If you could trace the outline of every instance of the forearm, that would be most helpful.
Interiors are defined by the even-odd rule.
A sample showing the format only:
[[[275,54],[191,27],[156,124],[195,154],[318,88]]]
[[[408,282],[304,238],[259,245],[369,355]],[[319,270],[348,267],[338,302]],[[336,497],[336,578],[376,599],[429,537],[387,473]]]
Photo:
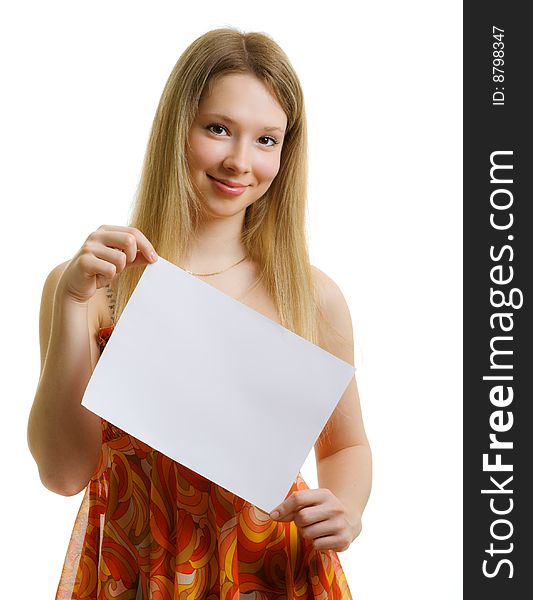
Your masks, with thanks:
[[[366,445],[358,445],[345,448],[329,456],[323,458],[317,462],[317,472],[319,487],[330,489],[346,508],[349,522],[357,525],[362,515],[370,494],[372,477],[372,457],[370,447]]]
[[[101,437],[100,417],[81,406],[81,399],[91,374],[91,360],[86,308],[67,303],[55,302],[49,346],[44,366],[28,421],[27,435],[29,448],[38,466],[43,485],[54,491],[68,495],[78,492],[82,482],[88,480],[97,461]]]

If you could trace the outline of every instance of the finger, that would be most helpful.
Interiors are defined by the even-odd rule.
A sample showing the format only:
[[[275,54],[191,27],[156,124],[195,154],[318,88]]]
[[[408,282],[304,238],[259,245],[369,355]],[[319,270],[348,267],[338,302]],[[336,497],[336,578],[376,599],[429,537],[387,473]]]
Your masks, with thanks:
[[[152,258],[152,252],[156,260],[157,258],[157,254],[154,247],[142,232],[137,228],[126,226],[103,225],[98,229],[108,232],[113,232],[122,233],[122,240],[127,240],[129,235],[133,236],[135,241],[135,249],[140,250],[149,262],[154,262],[154,258]],[[134,262],[137,256],[132,253],[128,257],[128,262]],[[117,236],[119,240],[121,236]]]
[[[269,515],[272,520],[280,522],[288,522],[293,521],[296,514],[296,513],[291,512],[283,515],[284,516],[274,516],[276,512],[272,511],[273,512]]]
[[[105,229],[106,226],[101,226],[99,229],[91,233],[85,242],[84,246],[94,253],[97,252],[109,259],[113,256],[116,256],[115,251],[121,251],[126,257],[126,263],[131,262],[135,259],[137,251],[137,242],[134,235],[124,231],[110,230]],[[112,250],[111,255],[106,249]]]
[[[139,249],[137,238],[132,233],[126,232],[117,232],[111,233],[107,232],[105,235],[105,245],[117,250],[121,250],[126,256],[126,263],[129,264],[134,261],[140,248]]]
[[[270,517],[279,520],[284,520],[285,517],[292,513],[297,509],[295,504],[296,498],[298,492],[294,492],[287,497],[282,503],[270,512]]]
[[[302,509],[295,513],[293,519],[298,527],[303,528],[319,523],[322,523],[322,527],[329,522],[330,532],[335,530],[335,528],[339,528],[343,523],[333,515],[329,514],[326,505],[319,505],[317,506],[310,506]]]
[[[93,254],[85,254],[79,257],[80,265],[85,273],[90,276],[99,276],[109,281],[116,275],[116,266],[112,263],[106,260],[102,260]]]
[[[338,535],[339,531],[333,525],[330,520],[323,520],[325,521],[316,522],[310,525],[306,526],[298,526],[304,537],[311,539],[319,538],[325,536],[331,536]]]
[[[306,489],[295,491],[281,504],[270,513],[271,518],[279,519],[289,515],[293,515],[306,506],[318,505],[323,499],[323,495],[320,489]],[[277,515],[274,513],[280,513]]]
[[[119,248],[114,247],[110,247],[100,244],[94,249],[94,255],[99,258],[115,265],[116,269],[116,273],[120,273],[126,267],[127,263],[127,255],[124,251]]]
[[[131,233],[126,232],[112,234],[116,237],[114,239],[112,249],[121,253],[126,259],[120,271],[127,266],[143,266],[154,261],[151,256],[147,257],[139,246],[135,237]],[[105,241],[109,244],[109,240]]]
[[[133,262],[128,265],[131,266],[144,266],[148,264],[150,264],[154,262],[153,260],[148,260],[144,254],[142,252],[138,251],[136,257]]]
[[[323,536],[325,537],[320,537],[313,540],[313,545],[314,549],[324,551],[328,550],[332,550],[338,552],[346,550],[350,545],[336,536]]]

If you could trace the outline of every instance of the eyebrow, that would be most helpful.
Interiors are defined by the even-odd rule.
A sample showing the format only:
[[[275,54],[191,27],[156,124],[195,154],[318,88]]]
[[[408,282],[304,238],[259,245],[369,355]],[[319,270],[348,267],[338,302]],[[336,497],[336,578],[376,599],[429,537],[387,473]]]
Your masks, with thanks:
[[[204,113],[204,116],[209,117],[216,118],[225,121],[235,125],[235,121],[229,116],[218,113]],[[279,127],[275,126],[269,127],[263,127],[262,130],[267,131],[277,131],[282,134],[284,134],[285,130]]]

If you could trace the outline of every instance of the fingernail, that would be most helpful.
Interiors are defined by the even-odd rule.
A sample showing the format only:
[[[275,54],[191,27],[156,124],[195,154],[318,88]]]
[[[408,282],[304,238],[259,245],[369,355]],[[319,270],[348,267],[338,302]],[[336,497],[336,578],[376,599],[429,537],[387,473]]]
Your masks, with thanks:
[[[278,518],[280,515],[279,511],[275,510],[270,513],[270,517],[274,519]]]
[[[157,256],[155,252],[153,250],[150,255],[152,260],[155,261],[157,260]]]

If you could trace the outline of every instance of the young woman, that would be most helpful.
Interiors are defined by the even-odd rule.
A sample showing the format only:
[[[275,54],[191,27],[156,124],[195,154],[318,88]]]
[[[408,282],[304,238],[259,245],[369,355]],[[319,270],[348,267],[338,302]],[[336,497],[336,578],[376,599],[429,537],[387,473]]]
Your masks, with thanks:
[[[305,232],[306,182],[306,123],[302,88],[288,59],[276,43],[266,35],[225,28],[208,32],[188,46],[170,74],[155,116],[130,226],[103,225],[90,234],[74,257],[53,269],[44,283],[40,315],[41,375],[28,424],[28,443],[45,487],[64,496],[86,491],[74,527],[56,597],[74,599],[129,598],[133,599],[208,598],[351,598],[350,591],[336,552],[346,550],[361,531],[361,517],[370,492],[371,455],[362,419],[355,378],[350,383],[315,445],[319,489],[310,489],[299,473],[286,499],[270,515],[155,450],[81,406],[82,396],[101,352],[147,264],[161,256],[353,365],[353,336],[349,311],[341,291],[329,277],[309,263]]]

